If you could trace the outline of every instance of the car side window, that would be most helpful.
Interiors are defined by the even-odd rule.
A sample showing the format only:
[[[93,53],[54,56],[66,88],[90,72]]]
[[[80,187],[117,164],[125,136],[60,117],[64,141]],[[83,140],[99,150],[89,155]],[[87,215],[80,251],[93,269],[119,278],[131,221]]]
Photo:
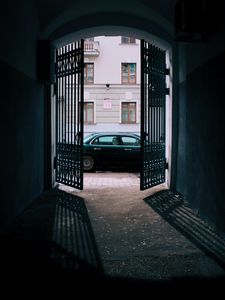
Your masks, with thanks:
[[[113,145],[123,145],[122,141],[120,136],[114,136],[112,140]]]
[[[133,137],[123,136],[122,139],[123,145],[128,146],[139,146],[140,144],[140,143],[139,139]]]
[[[99,138],[96,138],[92,143],[92,144],[97,145],[99,144]]]
[[[113,136],[101,136],[103,137],[99,137],[99,145],[113,145]]]

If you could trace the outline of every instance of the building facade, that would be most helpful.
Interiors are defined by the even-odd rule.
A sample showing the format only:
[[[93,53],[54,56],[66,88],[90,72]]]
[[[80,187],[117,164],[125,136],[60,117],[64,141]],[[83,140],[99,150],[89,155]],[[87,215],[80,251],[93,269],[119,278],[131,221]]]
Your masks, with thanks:
[[[132,132],[139,133],[140,129],[140,41],[134,38],[118,36],[99,36],[94,38],[86,39],[84,43],[84,131],[85,135],[94,132]]]

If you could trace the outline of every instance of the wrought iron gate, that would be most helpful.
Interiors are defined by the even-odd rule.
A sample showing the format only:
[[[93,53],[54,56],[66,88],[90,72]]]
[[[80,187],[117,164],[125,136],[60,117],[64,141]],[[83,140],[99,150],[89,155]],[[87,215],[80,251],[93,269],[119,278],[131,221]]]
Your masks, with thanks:
[[[141,43],[141,147],[142,151],[141,176],[140,186],[142,190],[152,187],[161,183],[165,182],[165,168],[166,164],[165,157],[165,109],[166,87],[166,73],[165,52],[157,47],[142,40]]]
[[[83,86],[84,53],[83,48],[84,42],[82,40],[60,48],[56,50],[56,130],[56,155],[55,159],[56,181],[79,189],[83,189],[83,138],[83,112]]]

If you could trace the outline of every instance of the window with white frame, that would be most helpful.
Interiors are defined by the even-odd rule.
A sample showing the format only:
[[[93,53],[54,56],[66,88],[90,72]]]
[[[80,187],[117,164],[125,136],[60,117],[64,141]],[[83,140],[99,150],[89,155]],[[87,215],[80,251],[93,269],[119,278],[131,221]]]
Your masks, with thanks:
[[[122,63],[121,66],[122,80],[122,84],[136,84],[136,63]]]
[[[121,123],[126,124],[133,124],[137,122],[136,109],[136,102],[122,102],[121,105]]]
[[[84,102],[84,110],[83,108],[84,116],[84,124],[94,124],[94,102]]]
[[[84,83],[87,84],[93,84],[94,82],[94,63],[84,63]]]
[[[124,44],[135,44],[136,43],[136,39],[132,37],[121,36],[121,43]]]
[[[92,41],[90,42],[94,41],[94,37],[89,37],[91,38],[85,38],[85,41]]]

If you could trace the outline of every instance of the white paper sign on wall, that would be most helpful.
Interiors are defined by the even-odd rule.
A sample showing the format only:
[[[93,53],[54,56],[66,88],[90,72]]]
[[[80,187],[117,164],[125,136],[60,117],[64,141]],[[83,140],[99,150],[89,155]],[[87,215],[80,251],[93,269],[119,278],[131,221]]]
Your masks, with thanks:
[[[104,109],[112,109],[112,100],[108,98],[105,98],[104,101]]]

